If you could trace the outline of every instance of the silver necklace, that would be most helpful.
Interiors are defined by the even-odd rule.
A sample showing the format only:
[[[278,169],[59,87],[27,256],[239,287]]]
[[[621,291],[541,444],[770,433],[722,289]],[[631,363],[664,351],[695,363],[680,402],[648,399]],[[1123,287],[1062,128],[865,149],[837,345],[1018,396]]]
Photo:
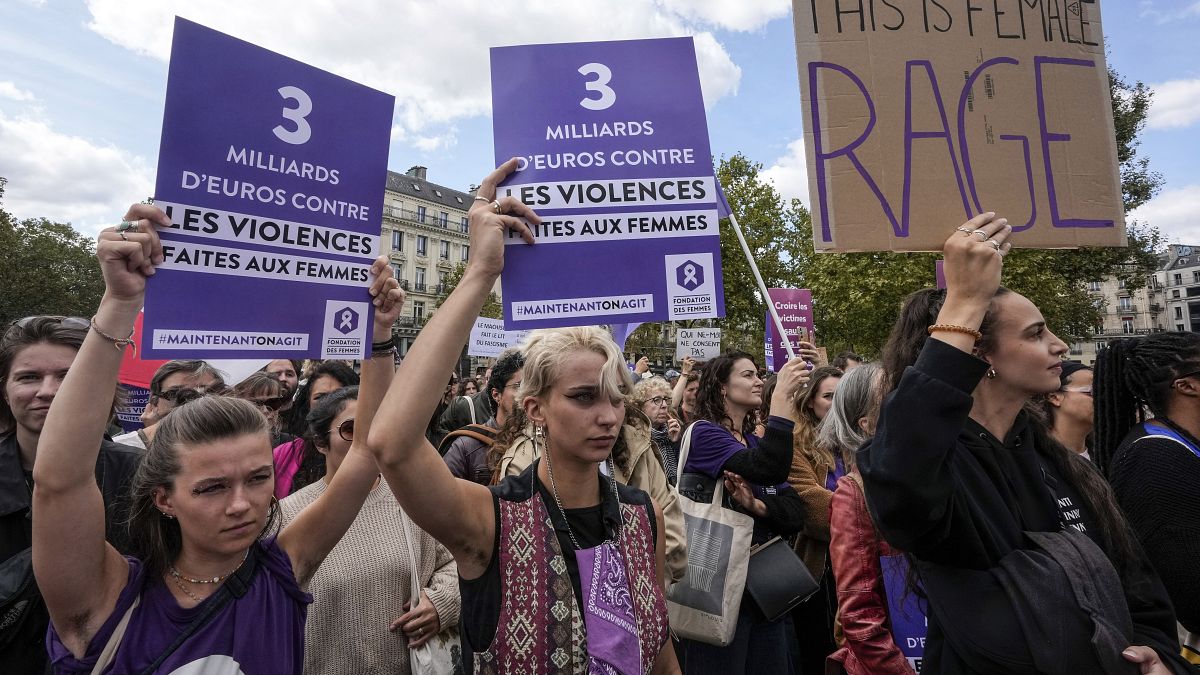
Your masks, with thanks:
[[[236,572],[245,562],[248,557],[249,548],[241,561],[232,571],[226,573],[226,574],[204,579],[193,578],[182,574],[174,564],[170,565],[169,571],[173,578],[182,580],[194,584],[215,584],[224,580]]]
[[[561,516],[566,524],[569,538],[576,551],[583,550],[574,533],[558,493],[550,456],[548,438],[544,439],[545,450],[542,454],[546,460],[548,475],[550,479],[552,496]],[[614,498],[619,507],[619,500],[616,486],[615,467],[610,453],[606,461]],[[620,541],[622,525],[618,526],[616,541]],[[542,437],[540,427],[534,436]]]

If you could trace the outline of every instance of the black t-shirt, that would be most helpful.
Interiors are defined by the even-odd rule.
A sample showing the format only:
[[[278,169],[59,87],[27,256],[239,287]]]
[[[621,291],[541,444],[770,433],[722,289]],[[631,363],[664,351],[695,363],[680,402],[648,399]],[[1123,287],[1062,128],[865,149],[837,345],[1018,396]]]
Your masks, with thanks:
[[[583,607],[581,582],[573,543],[566,527],[567,523],[582,548],[592,548],[615,536],[621,521],[619,506],[614,503],[611,480],[597,472],[600,487],[601,503],[591,507],[565,510],[565,522],[560,515],[553,496],[547,486],[536,480],[537,461],[518,476],[511,476],[492,488],[496,523],[493,555],[484,573],[475,580],[459,579],[462,604],[461,625],[468,645],[476,652],[486,651],[494,638],[501,611],[502,583],[499,560],[500,534],[499,500],[523,501],[532,497],[535,482],[553,522],[578,606]],[[621,503],[647,506],[653,540],[657,541],[657,527],[650,497],[641,490],[617,483],[618,497]]]

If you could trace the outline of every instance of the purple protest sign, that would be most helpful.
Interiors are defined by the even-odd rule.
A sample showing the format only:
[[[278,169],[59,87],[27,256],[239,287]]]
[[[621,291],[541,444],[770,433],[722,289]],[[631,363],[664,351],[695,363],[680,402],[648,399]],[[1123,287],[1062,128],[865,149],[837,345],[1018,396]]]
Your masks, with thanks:
[[[892,631],[893,639],[916,673],[921,673],[928,624],[926,614],[923,609],[918,594],[908,587],[908,563],[903,554],[879,557],[888,605],[888,616]]]
[[[935,261],[935,267],[936,287],[939,289],[944,289],[947,287],[944,269],[944,260],[940,259]]]
[[[520,165],[498,193],[511,195],[536,209],[544,222],[534,232],[539,244],[531,247],[510,236],[502,282],[506,329],[673,320],[723,316],[724,310],[718,224],[719,201],[692,38],[661,39],[504,47],[491,49],[494,138],[497,163],[518,156]]]
[[[810,341],[814,332],[812,296],[810,289],[786,289],[770,288],[768,292],[782,323],[787,336],[795,352],[797,342],[803,340]],[[765,333],[766,365],[767,369],[776,372],[788,361],[787,352],[778,336],[769,312],[765,312],[766,329]]]
[[[156,184],[156,202],[172,218],[172,229],[161,232],[166,259],[147,286],[142,351],[144,358],[364,358],[373,314],[367,289],[371,262],[378,254],[393,97],[194,23],[176,17]]]
[[[144,426],[141,420],[141,416],[148,402],[150,391],[144,388],[128,385],[122,385],[126,391],[126,398],[124,404],[116,410],[117,422],[126,433],[138,430]]]

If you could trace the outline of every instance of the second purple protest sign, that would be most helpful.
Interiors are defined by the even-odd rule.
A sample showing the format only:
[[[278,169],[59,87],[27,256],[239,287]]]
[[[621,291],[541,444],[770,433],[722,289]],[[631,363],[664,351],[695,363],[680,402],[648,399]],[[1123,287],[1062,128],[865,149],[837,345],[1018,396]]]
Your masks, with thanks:
[[[142,354],[146,358],[364,358],[373,313],[368,292],[370,263],[378,254],[393,97],[186,20],[176,18],[155,194],[156,200],[172,219],[172,228],[161,232],[166,260],[147,288]]]
[[[530,246],[510,236],[502,280],[506,329],[706,318],[724,315],[718,221],[718,195],[692,38],[516,46],[491,49],[493,116],[497,164],[518,156],[519,168],[498,191],[513,196],[537,210],[544,223],[534,231],[538,244]]]

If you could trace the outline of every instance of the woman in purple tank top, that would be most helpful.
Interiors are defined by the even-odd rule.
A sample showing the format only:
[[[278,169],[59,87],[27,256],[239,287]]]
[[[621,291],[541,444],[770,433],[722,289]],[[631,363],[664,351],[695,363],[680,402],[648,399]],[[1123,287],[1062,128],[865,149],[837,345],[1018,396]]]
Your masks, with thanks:
[[[96,250],[107,288],[87,337],[49,409],[34,468],[33,568],[52,621],[46,644],[56,673],[199,673],[225,675],[301,672],[308,580],[357,515],[378,474],[374,459],[361,443],[353,445],[326,493],[277,535],[269,429],[263,414],[250,401],[206,396],[179,407],[162,421],[131,485],[131,538],[140,555],[126,559],[104,540],[104,514],[93,471],[96,438],[104,432],[121,359],[155,265],[165,260],[155,227],[169,227],[172,221],[154,205],[133,205],[120,226],[102,231]],[[404,297],[384,256],[373,263],[374,340],[387,339]],[[364,430],[387,387],[392,370],[392,349],[364,362],[356,425]]]
[[[607,478],[614,473],[609,459],[620,430],[632,381],[619,350],[606,331],[592,327],[535,331],[523,347],[526,359],[515,404],[535,426],[540,459],[519,476],[513,476],[490,488],[454,477],[422,431],[438,400],[428,392],[439,392],[503,266],[506,239],[510,232],[534,243],[526,223],[541,223],[536,213],[513,197],[496,198],[497,185],[517,168],[513,158],[484,179],[470,213],[471,260],[459,284],[420,333],[390,387],[368,442],[388,483],[410,519],[449,548],[458,563],[466,639],[475,653],[475,673],[610,673],[614,674],[679,673],[670,641],[663,590],[664,550],[661,509],[643,492]]]

